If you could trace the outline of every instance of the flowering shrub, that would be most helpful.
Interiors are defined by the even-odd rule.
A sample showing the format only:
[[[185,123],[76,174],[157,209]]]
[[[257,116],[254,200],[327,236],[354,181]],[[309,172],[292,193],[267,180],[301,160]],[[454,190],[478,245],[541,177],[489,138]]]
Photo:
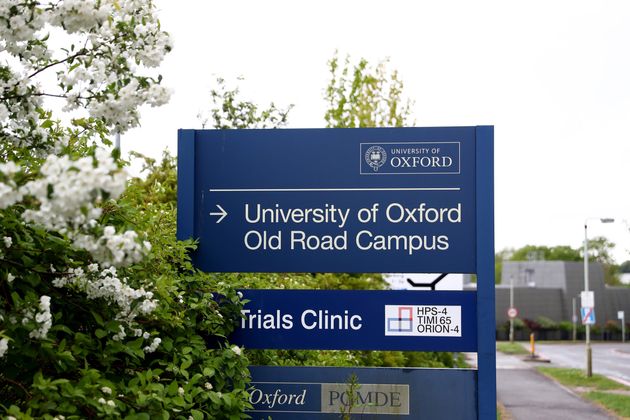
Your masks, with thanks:
[[[186,257],[193,244],[175,241],[174,183],[160,183],[160,168],[155,168],[146,181],[135,180],[128,186],[123,162],[106,149],[111,132],[122,132],[138,124],[140,105],[161,106],[168,98],[168,90],[160,85],[161,77],[152,71],[171,48],[169,35],[161,29],[151,2],[136,0],[92,0],[32,1],[0,0],[0,221],[0,415],[10,418],[79,418],[94,417],[161,418],[240,418],[247,403],[247,358],[225,339],[240,314],[240,298],[222,279],[195,272]],[[46,107],[48,100],[61,101],[67,116],[62,124]]]

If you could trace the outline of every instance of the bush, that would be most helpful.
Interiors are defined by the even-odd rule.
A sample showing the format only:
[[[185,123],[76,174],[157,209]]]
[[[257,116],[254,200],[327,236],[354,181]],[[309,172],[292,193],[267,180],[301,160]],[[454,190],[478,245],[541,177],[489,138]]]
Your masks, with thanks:
[[[553,330],[558,328],[558,324],[554,321],[548,318],[543,316],[539,316],[535,322],[539,325],[539,329],[546,330]]]
[[[513,322],[514,328],[516,330],[522,330],[526,328],[526,325],[524,321],[519,318],[515,318]]]
[[[605,324],[604,329],[606,332],[613,333],[619,333],[621,332],[621,328],[618,321],[612,320],[607,320]]]
[[[535,321],[528,319],[524,319],[523,321],[525,325],[530,332],[535,332],[541,329],[541,325],[536,321]]]
[[[105,268],[92,261],[90,253],[75,249],[69,237],[18,222],[24,210],[16,207],[3,211],[0,236],[12,238],[10,247],[5,249],[0,268],[16,277],[12,281],[0,283],[1,300],[0,315],[3,321],[3,334],[9,338],[0,363],[0,401],[7,415],[36,417],[49,414],[85,417],[108,416],[162,417],[174,413],[195,418],[240,418],[247,405],[248,361],[240,348],[230,345],[225,338],[230,334],[240,317],[241,302],[235,290],[227,285],[228,276],[214,276],[193,271],[187,255],[195,244],[175,241],[175,219],[171,168],[166,158],[160,167],[152,167],[147,181],[133,180],[120,200],[104,202],[102,222],[117,229],[131,227],[144,230],[154,243],[146,259],[117,269]]]

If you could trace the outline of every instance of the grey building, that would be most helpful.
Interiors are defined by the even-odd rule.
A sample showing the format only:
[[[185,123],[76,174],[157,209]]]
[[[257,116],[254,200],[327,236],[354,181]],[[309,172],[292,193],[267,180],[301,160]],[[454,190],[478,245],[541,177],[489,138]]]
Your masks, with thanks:
[[[580,300],[579,296],[584,287],[584,266],[582,262],[548,261],[531,261],[515,262],[507,261],[503,263],[501,283],[496,286],[496,302],[495,311],[497,328],[508,321],[507,310],[509,306],[510,283],[514,283],[514,305],[519,311],[518,318],[535,320],[541,315],[556,322],[572,320],[573,299],[575,298],[577,310],[575,314],[579,316]],[[589,263],[589,289],[594,291],[596,321],[601,327],[609,320],[617,320],[617,312],[621,310],[625,311],[626,319],[630,319],[630,288],[622,287],[612,287],[604,285],[604,275],[603,266],[599,263]]]

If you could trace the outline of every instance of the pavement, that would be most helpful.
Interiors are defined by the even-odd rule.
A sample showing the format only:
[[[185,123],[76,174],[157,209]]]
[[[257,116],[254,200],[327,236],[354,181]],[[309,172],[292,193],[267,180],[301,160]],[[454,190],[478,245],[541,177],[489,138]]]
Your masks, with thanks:
[[[497,352],[497,399],[507,412],[507,420],[587,420],[618,419],[612,415],[597,406],[583,399],[567,388],[539,373],[534,367],[542,365],[549,366],[545,363],[523,361],[523,356],[512,356]],[[468,361],[473,364],[477,361],[473,358]]]
[[[584,400],[571,391],[539,373],[531,368],[497,369],[497,397],[513,420],[586,420],[617,419],[598,407]]]

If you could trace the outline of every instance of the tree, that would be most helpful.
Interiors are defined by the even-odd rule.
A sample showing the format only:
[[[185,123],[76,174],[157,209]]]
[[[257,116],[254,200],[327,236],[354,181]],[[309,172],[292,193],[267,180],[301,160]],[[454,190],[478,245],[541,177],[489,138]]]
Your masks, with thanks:
[[[551,247],[544,246],[527,245],[523,247],[513,251],[510,259],[513,261],[540,260],[552,260],[575,261],[580,261],[582,257],[579,249],[574,249],[569,246],[564,245]]]
[[[8,418],[99,417],[162,418],[177,413],[185,418],[239,418],[247,404],[247,361],[240,349],[224,340],[240,315],[241,303],[236,291],[218,279],[194,271],[186,254],[195,244],[174,241],[173,180],[163,173],[170,168],[148,165],[152,173],[146,181],[134,180],[127,191],[124,163],[107,149],[111,132],[122,132],[138,124],[141,104],[160,105],[168,99],[168,90],[160,85],[161,77],[153,70],[171,48],[168,34],[161,29],[152,3],[132,0],[90,1],[64,0],[52,2],[0,2],[0,47],[4,60],[0,67],[0,240],[0,412]],[[56,119],[43,99],[63,101],[66,123]]]
[[[619,267],[619,272],[622,273],[630,273],[630,262],[629,260],[625,260]]]
[[[329,105],[324,117],[328,127],[344,128],[365,127],[401,127],[409,123],[408,119],[410,115],[411,101],[402,98],[403,83],[399,78],[397,70],[388,73],[387,66],[388,60],[381,61],[375,66],[371,66],[366,59],[361,58],[357,64],[351,65],[349,55],[345,59],[341,67],[336,53],[328,63],[331,78],[325,92],[325,99]]]
[[[219,129],[269,128],[277,128],[284,127],[288,121],[288,115],[294,105],[290,105],[285,109],[277,108],[273,102],[266,109],[262,109],[252,101],[242,99],[240,90],[237,86],[233,88],[228,88],[224,79],[219,77],[216,80],[217,87],[211,90],[212,107],[209,116],[205,116],[200,113],[197,117],[202,120],[202,128],[206,126],[211,119],[212,128]],[[244,78],[238,78],[239,82]]]
[[[544,246],[527,245],[516,250],[506,250],[502,251],[495,256],[495,280],[500,278],[501,265],[496,262],[498,256],[508,257],[512,261],[542,260],[557,261],[584,261],[583,247],[575,248],[566,245],[554,246],[550,247]],[[618,272],[618,268],[613,259],[611,253],[616,245],[603,237],[596,237],[589,240],[588,248],[589,254],[589,261],[601,263],[604,267],[605,279],[606,284],[613,285],[619,284]]]
[[[615,265],[614,260],[611,253],[615,246],[615,243],[609,241],[604,237],[599,236],[588,240],[589,261],[596,261],[606,265]],[[583,259],[583,247],[581,250],[582,257]]]

